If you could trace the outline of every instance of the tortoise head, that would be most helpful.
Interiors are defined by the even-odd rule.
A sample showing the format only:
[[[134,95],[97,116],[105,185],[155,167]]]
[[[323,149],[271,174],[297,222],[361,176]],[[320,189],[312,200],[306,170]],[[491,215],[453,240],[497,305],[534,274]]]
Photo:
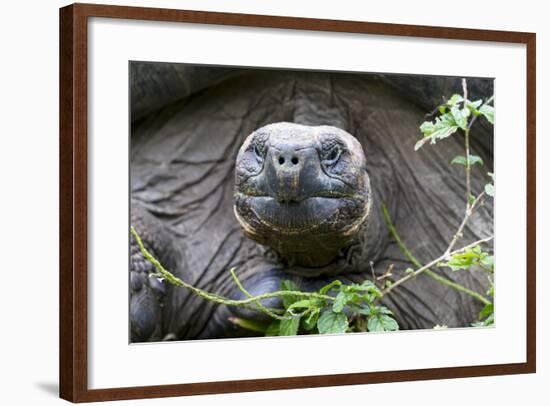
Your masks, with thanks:
[[[332,126],[308,126],[289,123],[276,123],[260,128],[248,136],[241,147],[236,160],[235,203],[235,214],[246,236],[275,250],[291,264],[307,267],[322,267],[332,262],[341,250],[352,243],[367,220],[372,200],[364,153],[360,143],[347,132]]]

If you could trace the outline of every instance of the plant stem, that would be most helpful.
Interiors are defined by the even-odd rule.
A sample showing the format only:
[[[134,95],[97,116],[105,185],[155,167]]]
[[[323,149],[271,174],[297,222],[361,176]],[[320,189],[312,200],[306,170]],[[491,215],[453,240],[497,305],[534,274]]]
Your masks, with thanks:
[[[458,240],[462,235],[465,226],[467,222],[473,213],[478,204],[481,200],[485,193],[483,190],[476,198],[470,207],[467,208],[463,219],[458,229],[454,235],[447,249],[446,250],[444,255],[448,255],[450,251],[454,248],[454,246]]]
[[[283,320],[288,319],[293,317],[288,317],[280,316],[276,314],[270,309],[265,306],[258,300],[253,303],[257,306],[258,310],[259,309],[263,312],[271,317],[279,320]],[[231,268],[230,273],[233,279],[237,286],[245,296],[249,298],[253,298],[253,296],[246,290],[237,277],[235,273],[235,268]]]
[[[469,295],[477,299],[486,305],[492,303],[479,293],[467,288],[440,275],[428,269],[424,272],[429,276],[443,284],[453,288],[456,290]]]
[[[469,210],[470,206],[471,186],[471,166],[470,159],[469,136],[469,132],[471,131],[467,128],[464,132],[465,140],[466,162],[466,210]]]
[[[236,300],[223,297],[203,290],[183,281],[164,268],[160,262],[146,249],[140,237],[132,225],[131,232],[137,242],[142,254],[147,259],[153,264],[161,276],[170,283],[176,286],[186,288],[202,298],[219,304],[223,304],[229,306],[235,306],[246,307],[252,305],[257,305],[258,301],[269,298],[277,297],[292,296],[304,298],[313,298],[322,299],[330,301],[335,301],[334,297],[313,292],[289,291],[281,290],[262,294],[244,299]],[[266,307],[262,305],[266,310]]]
[[[454,255],[464,251],[479,244],[487,242],[493,239],[493,236],[491,236],[474,242],[452,252],[448,255],[442,255],[411,273],[396,281],[382,292],[382,296],[386,295],[396,287],[421,274],[427,271],[438,263]],[[485,304],[490,304],[491,302],[478,293],[448,280],[442,278],[439,281],[451,287],[456,288],[456,286],[460,286],[459,290],[472,296],[478,299]]]
[[[418,269],[418,270],[396,281],[389,287],[385,289],[382,293],[384,295],[388,293],[395,287],[423,272],[424,272],[429,276],[441,283],[476,298],[485,304],[490,304],[490,302],[480,294],[446,278],[445,278],[430,270],[429,268],[444,259],[454,254],[462,251],[478,243],[489,241],[492,237],[482,240],[480,240],[452,253],[451,253],[449,248],[443,255],[437,259],[431,262],[427,266],[423,266],[420,262],[405,245],[401,239],[395,227],[392,222],[386,207],[383,203],[382,206],[383,213],[390,232],[402,251],[407,257]],[[455,235],[453,241],[449,247],[452,248],[456,242],[464,226],[465,222],[464,220],[461,226]]]
[[[471,123],[467,125],[464,131],[465,141],[466,163],[466,211],[468,211],[470,207],[471,185],[471,174],[470,151],[469,138]],[[462,79],[463,95],[463,108],[465,109],[467,108],[466,103],[467,105],[468,96],[467,83],[465,78]],[[472,121],[475,119],[475,115]]]

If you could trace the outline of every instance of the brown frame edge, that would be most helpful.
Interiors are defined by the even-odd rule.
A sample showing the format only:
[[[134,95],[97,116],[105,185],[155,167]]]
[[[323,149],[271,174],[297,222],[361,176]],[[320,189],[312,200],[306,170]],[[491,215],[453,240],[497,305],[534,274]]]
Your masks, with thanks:
[[[437,379],[443,379],[529,373],[536,373],[536,48],[536,35],[532,33],[408,25],[256,15],[86,4],[73,4],[60,9],[60,162],[59,166],[60,266],[59,286],[60,290],[60,346],[59,365],[60,397],[73,402],[99,401],[254,391]],[[97,17],[260,27],[448,39],[519,43],[527,45],[527,208],[527,361],[523,363],[361,373],[198,383],[89,390],[87,383],[87,18]]]

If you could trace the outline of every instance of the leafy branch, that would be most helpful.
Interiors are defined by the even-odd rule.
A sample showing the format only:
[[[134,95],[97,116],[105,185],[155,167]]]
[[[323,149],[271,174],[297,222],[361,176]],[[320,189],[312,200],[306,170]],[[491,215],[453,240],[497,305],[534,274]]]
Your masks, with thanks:
[[[466,211],[471,207],[475,199],[471,191],[471,169],[473,165],[478,164],[483,165],[483,161],[481,157],[471,154],[470,141],[470,135],[471,127],[479,116],[483,116],[489,123],[494,124],[494,108],[491,104],[495,96],[491,96],[485,102],[481,99],[474,101],[468,100],[468,92],[466,79],[462,78],[462,85],[463,95],[456,94],[452,95],[450,99],[438,107],[440,115],[435,118],[435,121],[426,121],[420,125],[420,129],[423,134],[423,138],[416,143],[414,149],[416,151],[429,142],[433,144],[452,135],[460,129],[464,133],[465,156],[461,155],[454,157],[450,164],[457,164],[465,166],[466,172]],[[487,194],[492,195],[492,188],[488,189]]]
[[[415,144],[415,151],[422,147],[429,140],[433,145],[439,140],[446,138],[461,129],[464,134],[464,140],[465,156],[460,155],[452,159],[451,164],[459,164],[465,166],[466,176],[466,207],[464,216],[459,226],[447,248],[439,260],[432,261],[432,265],[449,267],[452,271],[463,270],[470,270],[477,266],[491,274],[489,278],[490,288],[486,293],[492,300],[489,300],[482,295],[465,287],[448,280],[426,268],[427,274],[445,284],[476,298],[486,305],[479,314],[481,325],[491,325],[494,321],[494,308],[492,302],[494,291],[492,276],[494,269],[493,256],[481,250],[479,244],[483,239],[460,250],[452,251],[456,244],[463,235],[463,231],[475,210],[483,203],[483,199],[486,195],[494,198],[494,174],[489,172],[491,183],[486,184],[483,191],[476,196],[472,195],[471,174],[472,166],[476,164],[483,165],[482,158],[471,153],[470,140],[470,132],[473,124],[479,116],[485,117],[490,124],[494,124],[494,108],[491,104],[495,96],[490,97],[484,101],[480,100],[472,101],[468,99],[467,80],[462,78],[462,95],[455,94],[446,102],[438,107],[440,116],[435,118],[434,122],[426,121],[419,127],[424,137]],[[390,230],[405,254],[417,266],[419,263],[401,241],[395,229],[392,224]],[[385,211],[386,221],[392,223]],[[493,238],[492,236],[486,238],[484,242]]]
[[[391,234],[398,244],[402,251],[407,257],[417,268],[416,270],[409,268],[405,271],[406,275],[386,288],[382,293],[385,295],[391,292],[394,288],[423,273],[427,275],[441,283],[475,298],[486,305],[492,303],[480,294],[457,283],[441,276],[434,272],[430,268],[439,264],[443,261],[450,260],[454,257],[480,244],[491,241],[493,237],[489,237],[474,242],[462,248],[452,252],[447,249],[444,254],[427,264],[423,266],[420,262],[404,244],[390,218],[386,207],[384,204],[382,207],[385,219]],[[452,248],[453,242],[448,246]]]
[[[301,292],[295,284],[288,280],[282,282],[282,290],[252,296],[244,287],[238,278],[233,268],[229,271],[239,290],[245,295],[246,299],[237,300],[224,297],[198,288],[177,277],[169,271],[147,250],[133,225],[131,231],[143,256],[153,264],[157,271],[149,276],[160,278],[175,286],[185,288],[206,300],[223,305],[256,309],[270,316],[274,321],[265,330],[266,335],[296,335],[300,328],[306,332],[314,332],[322,334],[341,333],[349,331],[385,331],[398,329],[397,323],[391,316],[391,311],[385,307],[374,305],[374,301],[382,294],[378,288],[371,281],[367,280],[360,284],[354,283],[346,286],[340,280],[335,280],[324,286],[317,292]],[[271,309],[262,304],[260,300],[277,297],[282,299],[284,309]],[[264,331],[257,323],[232,317],[234,323],[255,331]],[[350,323],[346,312],[353,313]]]

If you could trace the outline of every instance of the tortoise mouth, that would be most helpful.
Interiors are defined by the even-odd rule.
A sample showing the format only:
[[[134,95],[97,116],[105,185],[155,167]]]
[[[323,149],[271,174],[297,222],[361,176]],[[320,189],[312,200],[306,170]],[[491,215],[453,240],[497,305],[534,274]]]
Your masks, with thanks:
[[[320,226],[334,217],[336,213],[346,205],[346,199],[338,197],[325,197],[315,196],[306,198],[298,202],[293,201],[280,202],[275,198],[267,196],[248,196],[248,201],[250,209],[258,219],[267,226],[280,232],[287,233],[301,233]]]

